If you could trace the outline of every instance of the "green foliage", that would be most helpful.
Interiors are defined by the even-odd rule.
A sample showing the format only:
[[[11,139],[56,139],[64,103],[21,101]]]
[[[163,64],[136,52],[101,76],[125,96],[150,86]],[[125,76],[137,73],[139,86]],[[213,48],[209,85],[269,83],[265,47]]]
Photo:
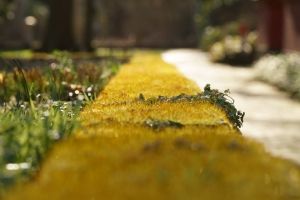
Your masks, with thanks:
[[[67,101],[74,100],[90,100],[96,97],[96,91],[100,90],[106,82],[108,78],[118,70],[118,63],[113,61],[108,62],[101,66],[96,63],[88,63],[75,65],[69,54],[65,52],[61,52],[55,51],[53,55],[56,61],[50,64],[50,67],[37,67],[24,70],[17,61],[10,65],[14,66],[18,65],[10,72],[0,73],[0,103],[7,102],[14,97],[18,101],[28,101],[32,100],[37,101],[42,98],[42,99],[63,100]]]
[[[209,52],[210,57],[213,62],[219,62],[226,63],[234,65],[248,65],[252,63],[256,59],[257,45],[257,33],[253,31],[247,33],[246,26],[244,32],[245,33],[241,33],[240,26],[239,22],[233,22],[220,26],[210,26],[206,27],[204,32],[201,38],[201,48],[204,50]]]
[[[237,35],[228,35],[226,36],[221,40],[215,43],[211,46],[210,51],[209,50],[211,60],[215,62],[219,62],[226,63],[234,65],[246,65],[250,64],[255,60],[256,56],[256,46],[257,34],[254,32],[250,32],[249,34],[244,37]]]
[[[203,93],[199,93],[196,95],[179,94],[181,95],[171,97],[161,96],[154,98],[145,99],[144,95],[140,94],[137,100],[143,102],[147,104],[152,104],[160,102],[160,103],[165,102],[169,102],[171,103],[187,101],[189,102],[202,101],[206,101],[211,103],[219,107],[226,112],[228,118],[235,128],[241,128],[244,120],[245,113],[237,110],[234,105],[234,100],[229,96],[230,92],[228,89],[223,92],[218,91],[220,90],[215,89],[211,89],[209,84],[205,86]],[[182,126],[179,123],[171,121],[160,121],[149,119],[151,120],[146,121],[145,124],[155,129],[161,129],[167,127],[178,127]]]
[[[70,135],[73,129],[78,125],[76,119],[80,106],[65,102],[49,102],[41,104],[36,104],[33,109],[28,103],[25,102],[20,105],[15,105],[11,103],[1,107],[0,114],[0,139],[1,143],[0,148],[0,186],[2,187],[8,184],[12,184],[16,180],[23,177],[23,175],[30,174],[38,169],[40,161],[42,160],[46,153],[56,141],[63,139]],[[16,166],[13,168],[10,166]]]
[[[201,38],[200,45],[202,50],[209,51],[214,44],[221,41],[227,36],[235,36],[239,35],[239,23],[237,22],[233,22],[220,26],[207,26],[204,30],[204,32]]]
[[[235,127],[240,128],[242,127],[243,122],[245,114],[246,113],[237,110],[234,105],[234,100],[229,96],[230,92],[229,90],[225,90],[224,93],[221,92],[216,89],[211,89],[210,85],[209,84],[205,86],[203,95],[207,101],[208,101],[218,106],[224,110],[226,112],[227,116],[231,122],[232,122]]]
[[[5,19],[9,18],[8,12],[9,13],[10,11],[11,13],[14,7],[13,4],[13,0],[1,0],[0,3],[0,25],[2,20],[7,20]]]
[[[198,10],[196,18],[196,22],[200,31],[206,29],[204,28],[210,25],[210,21],[209,18],[212,12],[217,9],[223,6],[231,5],[240,1],[242,0],[197,0],[199,7],[198,5]]]
[[[75,65],[70,53],[57,51],[52,54],[56,58],[56,62],[52,63],[50,67],[25,69],[24,70],[17,60],[13,64],[18,66],[11,71],[0,73],[0,175],[0,188],[2,188],[24,178],[37,170],[41,161],[54,143],[67,137],[73,132],[74,128],[79,126],[77,119],[79,112],[83,106],[93,100],[106,83],[111,76],[115,74],[118,69],[118,63],[111,61],[107,62],[103,66],[96,63],[85,63],[81,65]]]
[[[211,46],[215,43],[219,41],[224,37],[224,33],[222,32],[221,28],[215,27],[207,27],[204,32],[200,42],[201,44],[201,49],[205,51],[206,51],[210,50]]]

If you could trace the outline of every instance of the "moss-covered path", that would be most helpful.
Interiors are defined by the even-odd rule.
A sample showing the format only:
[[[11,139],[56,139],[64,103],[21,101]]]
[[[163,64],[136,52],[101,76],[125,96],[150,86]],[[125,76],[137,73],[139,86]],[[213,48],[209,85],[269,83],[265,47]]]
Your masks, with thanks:
[[[163,62],[158,53],[140,52],[135,55],[131,62],[123,67],[118,74],[108,85],[95,102],[87,107],[81,114],[82,126],[73,137],[56,145],[44,163],[39,173],[32,182],[18,186],[7,195],[7,199],[47,199],[51,200],[58,199],[186,199],[278,199],[300,199],[300,168],[290,162],[275,158],[266,153],[262,147],[254,142],[246,139],[233,127],[222,110],[211,104],[199,101],[152,102],[142,100],[152,99],[160,95],[167,96],[174,96],[182,93],[195,94],[199,92],[199,88],[192,82],[183,77],[174,67]],[[151,128],[151,123],[147,126],[144,122],[166,122],[170,120],[181,125],[158,128]]]

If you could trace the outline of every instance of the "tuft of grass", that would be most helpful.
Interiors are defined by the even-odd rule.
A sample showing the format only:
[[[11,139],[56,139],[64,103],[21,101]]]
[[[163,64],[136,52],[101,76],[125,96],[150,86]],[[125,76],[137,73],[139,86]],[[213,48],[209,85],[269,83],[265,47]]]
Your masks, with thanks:
[[[37,68],[23,69],[21,65],[17,60],[11,64],[13,69],[11,72],[7,72],[1,73],[0,90],[0,103],[8,102],[11,98],[16,98],[17,101],[37,101],[39,98],[57,100],[69,101],[80,100],[78,101],[87,100],[91,100],[95,98],[97,93],[117,71],[119,64],[117,61],[111,61],[103,63],[94,63],[92,62],[75,65],[69,53],[56,51],[52,54],[57,61],[50,64],[49,66]]]
[[[0,184],[2,187],[13,184],[17,180],[24,178],[24,175],[28,175],[34,173],[39,167],[40,162],[42,161],[48,151],[56,141],[61,140],[69,136],[78,125],[77,118],[80,108],[80,107],[67,102],[49,102],[46,104],[36,104],[34,107],[30,106],[28,102],[19,105],[7,105],[1,108],[0,115],[0,139],[1,143],[0,148]]]

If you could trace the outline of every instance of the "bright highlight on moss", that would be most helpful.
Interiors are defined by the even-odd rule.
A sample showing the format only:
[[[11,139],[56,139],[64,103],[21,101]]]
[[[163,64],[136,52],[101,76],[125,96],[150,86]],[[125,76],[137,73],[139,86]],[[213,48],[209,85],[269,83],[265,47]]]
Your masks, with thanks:
[[[272,157],[258,144],[241,136],[236,128],[240,124],[234,124],[225,107],[219,106],[218,97],[215,102],[201,101],[186,101],[189,97],[194,97],[201,92],[196,85],[182,76],[174,67],[165,63],[160,59],[159,54],[148,52],[137,52],[131,63],[125,65],[93,104],[87,106],[81,114],[82,126],[74,137],[55,146],[35,180],[25,185],[16,188],[8,195],[7,199],[158,199],[300,199],[300,171],[299,167],[288,161]],[[228,110],[236,114],[241,123],[243,114],[235,110]],[[213,94],[220,94],[213,90],[205,89]],[[183,100],[168,101],[176,97]],[[183,92],[185,96],[178,97]],[[230,103],[228,99],[223,101]]]

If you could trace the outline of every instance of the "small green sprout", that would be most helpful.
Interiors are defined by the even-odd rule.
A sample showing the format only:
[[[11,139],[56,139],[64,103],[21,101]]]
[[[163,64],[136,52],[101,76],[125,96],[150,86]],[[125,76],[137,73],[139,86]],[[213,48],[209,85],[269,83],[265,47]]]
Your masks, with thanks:
[[[237,110],[235,106],[234,107],[234,102],[233,98],[229,96],[230,92],[229,90],[225,90],[223,93],[216,89],[211,89],[211,88],[210,84],[207,84],[204,89],[203,96],[210,102],[218,106],[224,110],[226,112],[227,116],[234,126],[238,128],[241,128],[244,121],[245,112],[244,112]]]

